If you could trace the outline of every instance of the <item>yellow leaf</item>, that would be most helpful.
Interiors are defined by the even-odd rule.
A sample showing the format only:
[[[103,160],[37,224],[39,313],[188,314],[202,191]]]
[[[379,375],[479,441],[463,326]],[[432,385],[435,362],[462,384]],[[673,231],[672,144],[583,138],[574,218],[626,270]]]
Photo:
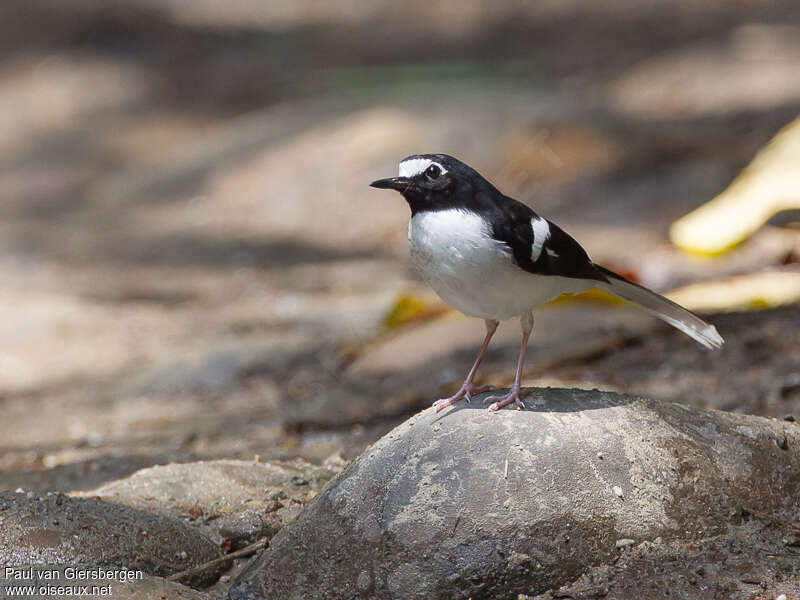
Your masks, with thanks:
[[[747,239],[775,214],[783,210],[800,208],[800,119],[796,119],[777,134],[756,156],[725,191],[712,200],[673,223],[670,229],[670,237],[673,243],[686,251],[711,255],[722,253]]]
[[[433,300],[420,296],[408,293],[400,296],[396,301],[384,319],[384,324],[388,329],[392,329],[413,321],[427,319],[449,311],[449,307],[439,301]]]
[[[789,304],[800,301],[800,271],[771,271],[733,277],[726,280],[694,284],[674,290],[667,295],[670,299],[692,310],[710,311],[755,310]]]

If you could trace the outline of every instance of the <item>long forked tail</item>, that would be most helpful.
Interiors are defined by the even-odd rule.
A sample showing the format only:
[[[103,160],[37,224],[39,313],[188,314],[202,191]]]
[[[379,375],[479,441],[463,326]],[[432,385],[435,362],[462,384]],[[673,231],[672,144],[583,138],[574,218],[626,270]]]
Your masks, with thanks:
[[[634,283],[615,273],[602,267],[595,265],[598,270],[607,277],[607,283],[599,283],[597,287],[637,305],[688,335],[707,348],[714,349],[721,347],[724,341],[714,326],[707,323],[691,312],[668,299],[660,295]]]

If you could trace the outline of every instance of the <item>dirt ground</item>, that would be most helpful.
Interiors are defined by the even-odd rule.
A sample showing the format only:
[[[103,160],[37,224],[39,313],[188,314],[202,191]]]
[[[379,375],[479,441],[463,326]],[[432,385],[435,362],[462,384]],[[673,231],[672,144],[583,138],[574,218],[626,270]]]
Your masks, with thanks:
[[[0,8],[0,324],[0,489],[86,490],[149,465],[215,458],[303,458],[316,463],[338,453],[350,459],[403,419],[459,383],[480,340],[482,324],[448,315],[387,330],[383,321],[403,294],[427,294],[407,265],[405,203],[366,187],[371,180],[393,174],[399,159],[411,153],[442,151],[458,155],[581,240],[595,260],[657,289],[796,263],[797,238],[772,225],[722,258],[701,260],[681,254],[667,243],[668,223],[722,191],[757,150],[800,109],[800,16],[794,2],[615,2],[586,6],[575,3],[441,3],[349,3],[336,9],[311,1],[265,4],[200,2],[8,0]],[[729,342],[715,355],[642,315],[612,306],[575,303],[542,310],[532,343],[525,384],[599,387],[712,407],[779,417],[800,412],[799,306],[709,317]],[[504,324],[483,373],[493,384],[509,383],[516,353],[517,324]]]

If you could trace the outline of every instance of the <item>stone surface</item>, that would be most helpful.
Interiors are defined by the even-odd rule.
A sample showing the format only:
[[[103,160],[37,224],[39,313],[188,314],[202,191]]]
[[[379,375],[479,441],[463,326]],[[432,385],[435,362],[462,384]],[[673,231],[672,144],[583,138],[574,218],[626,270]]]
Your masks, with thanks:
[[[91,497],[96,496],[108,502],[187,521],[215,541],[229,540],[232,549],[237,549],[263,537],[271,537],[286,524],[294,520],[305,505],[334,474],[334,470],[313,466],[302,461],[291,463],[258,463],[250,461],[220,460],[214,461],[157,466],[140,470],[127,478],[110,483],[82,495]]]
[[[166,576],[215,559],[223,554],[218,546],[200,533],[177,521],[132,508],[94,499],[68,497],[62,494],[34,494],[30,492],[0,493],[0,567],[30,564],[43,565],[92,565],[138,569],[147,574]],[[221,571],[212,569],[188,581],[194,585],[206,585],[214,582]]]
[[[391,431],[355,461],[291,524],[274,537],[269,548],[242,574],[231,588],[231,598],[487,598],[558,593],[560,587],[587,579],[633,581],[649,593],[670,591],[670,577],[664,577],[660,563],[721,565],[715,570],[737,576],[722,589],[712,573],[682,597],[738,597],[746,592],[740,576],[744,568],[760,581],[796,585],[768,554],[780,551],[782,532],[798,509],[796,491],[800,478],[800,432],[794,424],[606,393],[563,389],[531,389],[525,403],[529,410],[488,413],[479,399],[438,415],[429,408]],[[656,541],[660,556],[622,561],[619,555],[643,553],[642,542]],[[750,529],[764,537],[753,549],[742,543]]]

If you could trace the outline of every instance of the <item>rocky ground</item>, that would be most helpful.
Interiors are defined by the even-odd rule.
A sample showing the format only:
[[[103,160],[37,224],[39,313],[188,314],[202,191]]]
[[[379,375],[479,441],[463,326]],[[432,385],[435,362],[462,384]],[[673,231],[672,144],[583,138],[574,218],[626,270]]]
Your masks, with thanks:
[[[408,21],[389,3],[331,12],[324,3],[305,2],[254,11],[249,2],[195,2],[10,0],[0,7],[0,190],[0,409],[0,506],[34,523],[53,556],[120,556],[72,545],[65,515],[98,510],[97,527],[116,532],[120,550],[136,547],[132,522],[161,522],[163,548],[147,569],[155,577],[170,575],[273,534],[298,514],[331,475],[398,424],[459,383],[481,337],[482,324],[441,311],[406,266],[406,205],[365,185],[395,171],[398,159],[412,152],[440,150],[462,155],[511,194],[531,204],[579,238],[595,259],[659,290],[756,270],[796,268],[798,235],[780,219],[732,252],[710,261],[681,255],[665,241],[668,223],[722,191],[744,164],[800,107],[798,19],[792,3],[647,3],[632,9],[623,1],[590,8],[559,2],[527,7],[502,1],[488,15],[479,3],[408,4],[427,18]],[[701,407],[778,417],[800,414],[798,306],[709,316],[729,343],[713,356],[643,314],[605,303],[569,303],[539,311],[525,383],[610,390]],[[517,325],[502,325],[481,376],[493,384],[508,384],[517,348]],[[421,299],[428,316],[388,328],[386,318],[403,298]],[[149,579],[152,590],[180,587]]]

